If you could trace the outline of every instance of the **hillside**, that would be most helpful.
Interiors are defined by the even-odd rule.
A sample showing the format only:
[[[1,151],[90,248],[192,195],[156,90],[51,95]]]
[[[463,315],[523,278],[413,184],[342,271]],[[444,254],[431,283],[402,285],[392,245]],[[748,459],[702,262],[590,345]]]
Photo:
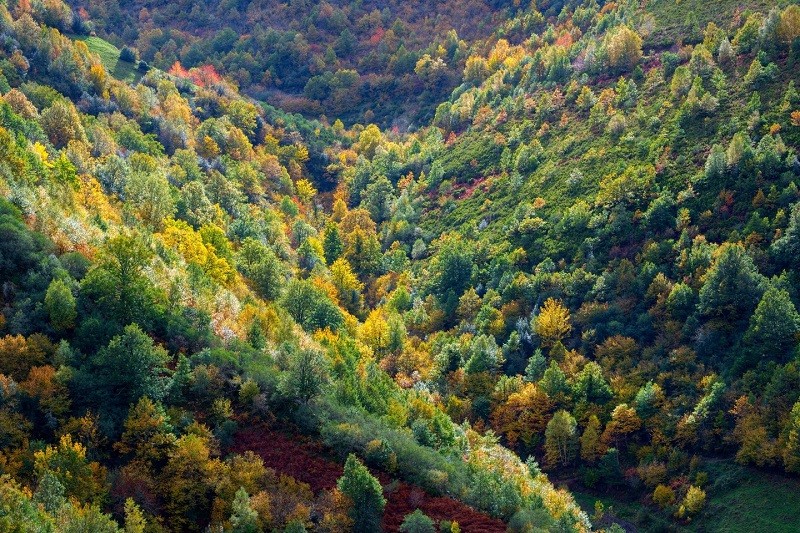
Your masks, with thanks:
[[[209,65],[236,82],[243,92],[289,111],[344,120],[347,124],[369,122],[403,128],[426,125],[436,106],[458,83],[470,42],[490,35],[513,7],[506,8],[484,0],[437,2],[298,2],[201,2],[190,0],[180,2],[120,1],[86,2],[77,0],[70,3],[87,25],[112,42],[134,46],[144,60],[166,71],[178,63],[187,68]]]
[[[790,531],[800,462],[800,80],[800,4],[789,0],[487,3],[232,3],[94,2],[16,1],[0,6],[0,471],[0,529],[15,531],[421,531],[729,531],[741,525]]]

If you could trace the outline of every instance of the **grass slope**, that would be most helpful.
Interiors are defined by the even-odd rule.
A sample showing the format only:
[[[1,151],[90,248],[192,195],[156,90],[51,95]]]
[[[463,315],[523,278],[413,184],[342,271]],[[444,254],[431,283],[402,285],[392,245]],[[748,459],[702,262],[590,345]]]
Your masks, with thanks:
[[[119,60],[120,51],[117,47],[102,38],[94,36],[76,36],[75,39],[85,42],[90,51],[98,54],[104,66],[109,73],[116,78],[122,81],[133,83],[137,82],[141,76],[134,63]]]
[[[706,462],[705,467],[712,481],[705,489],[707,493],[707,504],[703,512],[690,524],[681,526],[671,521],[668,517],[653,506],[646,506],[637,500],[624,500],[611,496],[573,490],[573,497],[588,514],[593,514],[595,502],[600,499],[607,511],[612,508],[615,516],[625,521],[633,523],[641,533],[650,533],[672,531],[691,531],[701,533],[751,533],[755,532],[792,533],[798,531],[798,517],[800,513],[800,480],[735,464],[725,459]]]

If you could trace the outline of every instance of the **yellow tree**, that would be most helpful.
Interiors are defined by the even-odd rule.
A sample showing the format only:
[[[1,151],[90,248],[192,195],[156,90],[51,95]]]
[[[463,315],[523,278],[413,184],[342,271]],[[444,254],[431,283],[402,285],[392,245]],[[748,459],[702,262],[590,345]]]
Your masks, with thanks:
[[[777,30],[778,36],[782,42],[791,45],[796,38],[800,37],[800,6],[796,5],[789,6],[782,12]]]
[[[525,446],[530,446],[536,436],[540,435],[547,425],[547,418],[553,404],[546,393],[532,383],[526,383],[522,389],[509,395],[506,401],[498,404],[493,411],[491,417],[492,428],[500,435],[504,437],[509,447],[514,447],[520,440]]]
[[[343,258],[339,258],[334,261],[330,268],[331,280],[336,290],[338,300],[350,313],[357,314],[360,312],[363,302],[362,293],[364,286],[358,279],[352,269],[349,262]]]
[[[638,63],[642,56],[642,39],[636,32],[625,25],[619,27],[608,35],[606,39],[606,48],[608,55],[608,60],[611,67],[617,69],[631,69]]]
[[[636,413],[635,409],[623,403],[616,406],[612,413],[612,419],[607,425],[602,437],[603,442],[607,444],[613,442],[618,449],[620,443],[624,441],[627,437],[641,428],[641,420]]]
[[[544,304],[540,312],[534,319],[534,330],[541,339],[544,346],[552,346],[559,342],[570,333],[572,327],[570,321],[570,314],[568,309],[558,300],[549,298]]]
[[[605,447],[601,441],[601,423],[596,415],[591,415],[584,431],[580,438],[580,455],[582,460],[592,463],[599,459],[605,451]]]
[[[384,311],[381,309],[374,309],[368,316],[360,330],[360,336],[362,341],[372,349],[378,359],[387,355],[391,338],[389,327]]]

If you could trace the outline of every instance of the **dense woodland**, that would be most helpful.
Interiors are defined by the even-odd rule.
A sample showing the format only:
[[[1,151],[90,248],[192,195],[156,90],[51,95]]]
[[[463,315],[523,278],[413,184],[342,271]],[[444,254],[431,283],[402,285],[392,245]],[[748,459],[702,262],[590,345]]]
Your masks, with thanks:
[[[504,4],[445,2],[428,12],[426,4],[218,2],[205,11],[193,3],[109,2],[68,5],[58,0],[8,0],[0,9],[0,531],[40,532],[317,531],[622,531],[611,509],[581,510],[569,490],[625,496],[641,507],[641,530],[671,531],[699,524],[721,489],[710,468],[722,460],[793,479],[800,473],[800,9],[798,2],[549,2]]]

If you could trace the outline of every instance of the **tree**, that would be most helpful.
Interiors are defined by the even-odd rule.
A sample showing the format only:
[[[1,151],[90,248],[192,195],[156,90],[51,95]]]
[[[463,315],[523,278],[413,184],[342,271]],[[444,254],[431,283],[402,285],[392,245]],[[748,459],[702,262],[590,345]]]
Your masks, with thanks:
[[[460,297],[469,287],[472,276],[473,266],[473,249],[457,235],[447,235],[440,238],[438,251],[431,261],[430,272],[434,292],[441,302],[443,310],[447,316],[454,316]]]
[[[720,249],[716,260],[706,274],[704,283],[699,294],[699,310],[704,316],[723,321],[731,328],[751,315],[763,294],[765,282],[763,277],[758,272],[752,260],[743,247],[737,244],[724,244]]]
[[[114,444],[114,449],[121,454],[130,455],[144,467],[152,470],[157,464],[162,466],[175,444],[176,438],[163,407],[146,396],[142,396],[136,404],[132,407],[124,424],[124,430],[119,441]]]
[[[323,248],[327,264],[330,265],[340,258],[343,252],[344,246],[339,230],[338,224],[332,221],[331,221],[326,224],[323,240]]]
[[[701,511],[705,504],[706,494],[703,490],[695,486],[690,486],[679,508],[677,515],[681,518],[695,515]]]
[[[800,330],[800,317],[787,291],[774,287],[770,287],[764,294],[750,319],[750,324],[745,336],[745,342],[764,356],[780,361],[784,360],[787,354],[798,342],[797,334]]]
[[[150,318],[154,296],[154,289],[151,282],[144,276],[144,270],[153,256],[152,250],[137,236],[120,235],[107,241],[101,251],[96,265],[82,281],[83,296],[94,299],[100,307],[104,320],[115,319],[123,326],[135,321],[146,320]]]
[[[602,437],[603,442],[607,444],[614,442],[617,449],[619,445],[630,435],[637,431],[641,428],[641,420],[637,415],[635,410],[624,403],[618,405],[613,409],[611,420],[607,425]]]
[[[326,364],[322,353],[312,348],[296,347],[287,344],[284,348],[287,360],[287,371],[283,379],[281,389],[286,396],[297,402],[306,403],[318,394],[326,378]]]
[[[372,476],[368,470],[355,455],[350,454],[345,464],[343,474],[337,482],[338,489],[353,502],[350,515],[353,520],[353,531],[357,533],[370,533],[380,530],[380,524],[383,511],[386,501],[383,496],[382,487],[376,478]]]
[[[605,41],[609,64],[613,68],[619,70],[629,70],[637,65],[642,56],[642,39],[635,31],[626,26],[622,25],[617,28],[608,34]]]
[[[76,305],[76,301],[68,285],[62,279],[54,279],[50,284],[47,290],[44,301],[45,309],[50,317],[50,321],[55,330],[60,332],[68,330],[74,327],[77,316]]]
[[[33,500],[43,506],[44,510],[50,514],[55,514],[66,502],[65,493],[66,489],[55,474],[48,470],[43,474],[39,480],[37,488],[33,496]]]
[[[540,349],[537,348],[528,360],[525,370],[525,381],[531,382],[535,382],[541,379],[547,367],[547,363]]]
[[[405,533],[436,533],[436,529],[433,520],[417,508],[413,513],[408,514],[404,519],[399,529],[400,532]]]
[[[211,459],[208,442],[205,437],[194,433],[190,433],[181,437],[177,442],[161,475],[160,486],[162,496],[165,500],[164,509],[168,522],[178,531],[202,531],[202,525],[207,523],[211,506],[210,498],[212,486],[220,467],[219,461]]]
[[[71,102],[64,100],[60,100],[55,102],[49,107],[42,112],[40,121],[43,129],[47,135],[51,143],[57,148],[63,148],[72,140],[86,141],[86,137],[79,114]]]
[[[800,35],[800,6],[794,5],[790,5],[785,8],[781,14],[779,23],[777,29],[777,34],[782,43],[786,45],[791,45]]]
[[[580,455],[582,460],[592,463],[598,460],[604,454],[605,450],[601,440],[601,423],[596,415],[591,415],[584,431],[580,438]]]
[[[41,489],[48,494],[46,498],[51,504],[55,505],[56,496],[60,489],[52,480],[45,480],[49,472],[63,487],[65,497],[73,497],[80,502],[100,502],[105,495],[105,471],[98,463],[89,461],[86,456],[86,447],[78,442],[74,442],[70,434],[61,437],[58,445],[47,445],[44,450],[34,452],[34,470],[41,483],[46,485]]]
[[[391,215],[391,207],[396,199],[394,195],[394,189],[390,181],[384,176],[379,176],[372,180],[363,193],[362,198],[361,206],[369,211],[372,219],[379,224],[389,219]]]
[[[545,302],[539,313],[534,319],[534,330],[541,339],[544,346],[551,347],[568,335],[572,329],[569,310],[558,300],[549,297]]]
[[[800,271],[800,202],[796,202],[792,207],[788,225],[781,237],[773,242],[770,251],[781,266],[792,269],[796,271]]]
[[[538,387],[532,383],[526,383],[520,390],[509,395],[506,401],[498,403],[492,413],[491,419],[492,427],[498,434],[504,437],[509,447],[515,447],[520,440],[525,446],[531,446],[536,438],[540,438],[541,432],[547,427],[547,417],[552,407],[552,403],[546,394]]]
[[[341,305],[352,314],[359,314],[363,305],[363,298],[362,293],[364,286],[359,280],[353,271],[349,263],[346,259],[339,257],[330,265],[331,281],[336,289],[337,296]]]
[[[124,533],[145,533],[147,522],[141,510],[132,498],[127,498],[124,505],[125,522],[124,523]]]
[[[599,405],[603,404],[613,396],[611,388],[605,379],[601,367],[595,362],[590,360],[578,375],[575,381],[574,388],[575,394],[588,402],[595,403]]]
[[[133,172],[129,178],[125,188],[125,208],[131,212],[136,218],[151,228],[160,229],[165,219],[172,216],[175,212],[176,208],[172,195],[172,190],[163,172],[146,170]]]
[[[470,348],[470,355],[466,362],[464,369],[467,374],[474,374],[482,372],[487,372],[494,373],[502,364],[502,353],[497,345],[493,336],[489,335],[481,335],[473,339]]]
[[[116,426],[131,405],[137,402],[143,396],[159,402],[167,393],[168,373],[166,366],[168,355],[165,349],[155,345],[150,337],[135,323],[125,327],[123,332],[111,340],[109,344],[90,357],[86,364],[80,368],[76,379],[88,405],[97,406],[102,413],[109,417],[111,423]]]
[[[539,382],[539,386],[546,392],[548,396],[559,401],[563,401],[570,391],[565,374],[555,361],[552,359],[542,378]]]
[[[719,180],[723,177],[727,167],[726,150],[719,144],[714,144],[705,163],[705,175],[707,180],[714,184],[719,182]]]
[[[261,530],[258,525],[258,513],[251,507],[250,498],[244,487],[240,487],[237,491],[232,506],[232,513],[230,519],[232,527],[231,531],[234,533],[257,533]]]
[[[285,283],[286,273],[284,267],[273,250],[264,244],[248,236],[243,242],[237,256],[237,265],[240,271],[249,279],[260,296],[268,300],[276,300],[280,295]]]
[[[653,501],[664,510],[674,504],[676,497],[673,489],[660,483],[655,489],[653,495]]]
[[[800,401],[797,401],[794,405],[789,416],[789,420],[786,427],[786,443],[783,450],[783,456],[784,466],[786,471],[796,473],[800,472]]]
[[[293,279],[288,285],[281,300],[281,304],[298,323],[306,330],[316,330],[328,328],[335,331],[343,324],[344,318],[340,310],[331,300],[325,291],[315,285],[311,281]]]
[[[565,466],[571,463],[575,456],[577,449],[578,440],[577,435],[577,423],[573,416],[568,412],[560,409],[548,423],[545,432],[545,439],[546,461],[552,466],[558,465]]]

